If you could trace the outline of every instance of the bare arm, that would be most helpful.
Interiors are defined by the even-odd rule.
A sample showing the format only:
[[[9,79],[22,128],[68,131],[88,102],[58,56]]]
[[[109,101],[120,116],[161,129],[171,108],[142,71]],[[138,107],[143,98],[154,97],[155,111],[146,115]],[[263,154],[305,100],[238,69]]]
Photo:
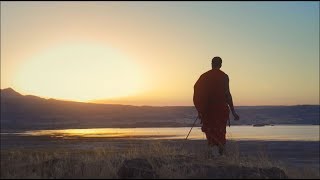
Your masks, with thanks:
[[[232,113],[234,117],[234,120],[238,120],[240,119],[239,115],[235,112],[233,103],[232,96],[230,92],[229,83],[229,78],[230,77],[226,76],[226,95],[227,103],[229,106]]]

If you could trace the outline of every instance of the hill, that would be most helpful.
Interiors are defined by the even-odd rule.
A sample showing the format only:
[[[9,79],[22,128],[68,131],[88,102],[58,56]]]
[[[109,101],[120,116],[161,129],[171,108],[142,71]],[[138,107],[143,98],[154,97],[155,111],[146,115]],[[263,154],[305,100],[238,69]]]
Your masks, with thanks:
[[[1,98],[1,129],[12,130],[35,129],[49,129],[72,128],[86,128],[121,127],[178,127],[191,126],[196,116],[196,111],[194,107],[190,106],[166,106],[162,107],[144,106],[138,106],[111,104],[102,104],[75,102],[41,98],[36,96],[28,95],[22,95],[10,88],[0,90]],[[231,125],[271,124],[319,124],[319,105],[299,105],[295,106],[241,106],[235,107],[241,118],[241,121],[231,121]]]

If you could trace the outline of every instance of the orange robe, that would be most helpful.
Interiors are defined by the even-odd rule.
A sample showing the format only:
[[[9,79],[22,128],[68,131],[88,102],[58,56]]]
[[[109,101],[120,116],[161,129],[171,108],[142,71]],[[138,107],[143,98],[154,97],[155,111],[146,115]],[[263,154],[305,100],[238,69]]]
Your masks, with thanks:
[[[226,144],[226,137],[225,139],[227,121],[229,120],[229,108],[227,104],[226,95],[226,85],[228,76],[222,71],[217,69],[213,69],[201,75],[197,81],[194,86],[194,92],[193,101],[198,113],[202,115],[202,131],[205,132],[208,142],[208,144],[215,145]]]

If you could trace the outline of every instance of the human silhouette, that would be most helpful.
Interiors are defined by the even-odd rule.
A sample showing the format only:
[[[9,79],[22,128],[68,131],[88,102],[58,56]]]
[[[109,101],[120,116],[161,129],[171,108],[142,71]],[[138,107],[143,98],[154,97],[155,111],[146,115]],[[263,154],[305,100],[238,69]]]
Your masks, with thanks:
[[[225,154],[225,150],[226,138],[225,139],[227,121],[229,121],[229,111],[231,110],[235,121],[240,119],[238,115],[234,109],[232,97],[229,87],[229,78],[227,74],[220,70],[222,63],[222,59],[219,57],[214,57],[212,60],[212,69],[202,74],[195,84],[194,89],[193,101],[196,108],[198,112],[198,116],[201,121],[202,126],[202,130],[206,135],[208,145],[212,148],[212,152],[214,152],[214,147],[218,145],[219,154],[221,155]]]

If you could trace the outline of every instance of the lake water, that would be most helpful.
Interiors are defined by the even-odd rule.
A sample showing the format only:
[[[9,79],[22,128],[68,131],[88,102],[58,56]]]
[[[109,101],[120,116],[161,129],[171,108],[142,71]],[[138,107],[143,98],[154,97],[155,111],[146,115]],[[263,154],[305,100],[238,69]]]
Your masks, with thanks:
[[[17,135],[28,136],[50,136],[52,137],[69,139],[82,137],[85,138],[97,138],[101,137],[108,138],[131,138],[154,139],[185,139],[190,130],[191,127],[162,128],[161,128],[103,128],[81,129],[72,129],[50,130],[40,130],[28,131],[20,133],[13,133]],[[273,126],[264,126],[260,127],[246,126],[235,126],[227,127],[227,133],[226,135],[227,139],[238,140],[262,140],[285,141],[319,141],[319,125],[277,125]],[[189,135],[188,139],[194,140],[205,139],[205,134],[202,132],[200,127],[194,127]],[[0,133],[3,134],[12,134],[12,133]]]

